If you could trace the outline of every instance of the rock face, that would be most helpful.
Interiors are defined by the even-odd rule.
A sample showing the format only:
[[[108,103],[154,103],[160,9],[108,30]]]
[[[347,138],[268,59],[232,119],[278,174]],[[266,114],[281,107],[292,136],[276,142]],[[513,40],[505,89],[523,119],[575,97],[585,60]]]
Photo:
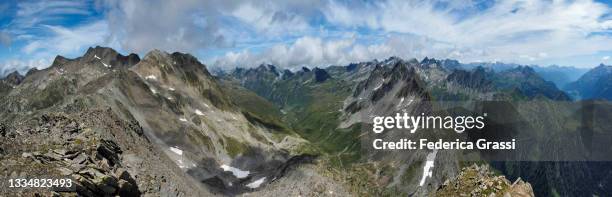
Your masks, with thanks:
[[[520,178],[513,182],[512,183],[503,176],[497,176],[489,170],[489,167],[485,165],[479,166],[475,164],[468,167],[464,167],[457,176],[444,182],[431,196],[501,196],[524,197],[535,197],[534,193],[530,184],[523,181]]]

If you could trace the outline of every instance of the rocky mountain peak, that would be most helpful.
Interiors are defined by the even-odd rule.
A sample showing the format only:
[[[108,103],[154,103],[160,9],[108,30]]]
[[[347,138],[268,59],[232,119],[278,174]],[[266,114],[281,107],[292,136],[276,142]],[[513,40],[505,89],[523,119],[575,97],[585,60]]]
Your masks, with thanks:
[[[137,55],[132,53],[126,56],[119,53],[115,50],[111,48],[107,47],[95,46],[97,47],[90,47],[86,52],[79,60],[87,62],[98,61],[102,62],[105,66],[110,67],[129,67],[136,64],[140,61],[140,57]],[[71,60],[58,55],[54,63],[64,63]]]
[[[442,66],[447,69],[450,70],[460,69],[461,67],[461,66],[460,62],[456,60],[446,59],[441,61]]]
[[[493,82],[489,77],[494,73],[490,72],[488,74],[484,67],[479,66],[470,71],[463,70],[459,69],[455,70],[448,76],[446,80],[450,82],[454,82],[467,87],[480,90],[488,90],[489,88],[493,88]]]
[[[23,80],[24,78],[25,77],[16,71],[14,71],[6,76],[6,77],[1,80],[9,84],[14,85],[19,85]]]
[[[284,69],[283,71],[282,78],[283,80],[293,77],[295,74],[289,70],[288,69]]]
[[[316,67],[313,69],[315,76],[315,81],[318,82],[323,82],[327,80],[327,79],[331,77],[328,73],[328,72],[323,69],[321,69]]]
[[[421,64],[426,65],[438,63],[438,61],[436,59],[432,58],[425,57],[421,62]]]
[[[270,64],[260,64],[257,68],[258,71],[263,72],[270,72],[274,74],[276,76],[280,76],[280,74],[275,66]]]
[[[612,73],[612,66],[604,65],[606,64],[601,63],[601,64],[597,66],[597,67],[593,69],[595,72],[606,73],[606,74],[611,73]]]
[[[170,55],[167,52],[159,50],[160,49],[153,49],[153,50],[149,52],[144,56],[143,60],[155,60],[164,59],[168,57]]]
[[[66,63],[70,61],[71,61],[73,60],[59,55],[57,56],[56,56],[52,64],[52,67],[65,64]]]
[[[194,71],[198,72],[202,71],[208,76],[212,76],[205,66],[195,57],[187,53],[175,52],[171,54],[161,50],[155,49],[145,55],[142,61],[148,63],[140,65],[140,67],[156,67],[148,69],[161,70],[173,70],[177,69],[188,72]]]
[[[601,64],[600,65],[590,70],[583,75],[576,81],[568,84],[565,88],[566,89],[573,92],[577,96],[582,99],[612,99],[612,91],[608,88],[612,82],[612,66]]]

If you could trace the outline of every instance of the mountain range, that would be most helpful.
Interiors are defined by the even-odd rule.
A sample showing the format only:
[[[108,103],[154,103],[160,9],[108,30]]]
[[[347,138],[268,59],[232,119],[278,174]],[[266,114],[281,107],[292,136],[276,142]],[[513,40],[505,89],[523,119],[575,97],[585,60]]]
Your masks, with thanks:
[[[539,140],[548,138],[557,140],[585,138],[581,130],[574,130],[581,116],[560,103],[572,103],[572,96],[579,94],[581,98],[597,98],[609,92],[609,66],[599,66],[568,85],[569,94],[558,88],[562,81],[552,82],[541,76],[542,69],[518,65],[502,69],[496,67],[460,63],[454,60],[416,59],[405,60],[397,57],[323,68],[303,68],[293,71],[266,64],[251,68],[237,68],[214,76],[192,55],[153,50],[141,58],[136,54],[123,55],[110,48],[90,47],[83,56],[73,59],[57,56],[50,67],[40,70],[32,69],[24,76],[14,72],[0,81],[0,141],[0,168],[6,177],[17,177],[23,174],[38,176],[70,176],[77,182],[76,193],[88,196],[104,195],[205,196],[223,195],[286,196],[318,196],[329,195],[352,196],[445,196],[458,191],[448,185],[464,179],[467,173],[477,171],[477,177],[484,181],[461,184],[466,188],[478,188],[476,195],[506,194],[567,195],[590,194],[606,196],[612,189],[610,185],[612,163],[493,161],[488,153],[466,153],[456,150],[393,152],[376,152],[364,150],[373,134],[367,130],[371,124],[370,115],[392,114],[396,112],[458,114],[464,111],[437,106],[432,102],[512,102],[509,108],[488,107],[494,120],[511,119],[523,124],[507,129],[511,135]],[[467,136],[438,132],[419,132],[409,138],[457,138],[472,140],[485,134],[469,131]],[[537,157],[568,151],[555,142],[528,145],[541,151],[528,154]],[[425,179],[423,169],[428,160],[435,164],[431,177]],[[606,134],[607,125],[597,125],[591,127],[593,135]],[[501,122],[492,124],[489,133],[508,127]],[[378,137],[385,139],[396,139],[404,136],[391,132]],[[493,167],[496,172],[488,172],[489,167],[468,167],[475,163]],[[581,144],[575,151],[598,150]],[[500,184],[492,189],[482,189],[484,183]],[[602,103],[603,115],[609,114],[607,103]],[[606,116],[596,116],[594,122],[605,121]],[[506,116],[508,110],[514,116]]]

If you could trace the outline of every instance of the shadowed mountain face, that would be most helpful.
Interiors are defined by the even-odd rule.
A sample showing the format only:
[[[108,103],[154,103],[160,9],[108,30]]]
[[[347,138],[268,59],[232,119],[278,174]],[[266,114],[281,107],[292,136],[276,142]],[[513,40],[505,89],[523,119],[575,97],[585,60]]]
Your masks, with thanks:
[[[564,88],[578,98],[583,99],[601,99],[612,100],[612,66],[600,64],[600,65],[592,69],[586,73],[576,81],[569,84]]]

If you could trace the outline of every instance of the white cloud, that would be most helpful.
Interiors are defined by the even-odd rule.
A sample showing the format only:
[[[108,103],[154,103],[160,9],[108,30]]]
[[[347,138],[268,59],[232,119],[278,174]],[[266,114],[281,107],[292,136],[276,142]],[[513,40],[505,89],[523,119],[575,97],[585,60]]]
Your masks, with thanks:
[[[107,0],[100,6],[106,13],[111,32],[125,50],[141,53],[145,53],[153,49],[161,49],[169,51],[176,51],[191,52],[213,48],[222,48],[255,43],[259,43],[269,40],[278,40],[287,36],[302,35],[306,31],[314,31],[306,19],[314,13],[314,5],[321,4],[316,2],[286,1],[269,2],[263,1],[230,1],[208,0],[187,0],[180,3],[160,0],[135,0],[131,1]]]
[[[50,35],[42,37],[33,37],[29,38],[27,44],[21,48],[22,55],[17,56],[6,60],[0,64],[0,74],[4,75],[13,71],[18,71],[23,73],[32,68],[42,69],[51,65],[51,62],[56,55],[72,57],[80,56],[86,48],[97,45],[116,46],[109,36],[108,26],[105,21],[99,21],[87,25],[79,26],[72,28],[68,28],[57,26],[44,25],[44,28],[50,32]]]
[[[610,59],[610,56],[605,56],[601,58],[603,59],[601,60],[606,61]]]
[[[319,38],[309,37],[303,37],[296,40],[293,44],[289,45],[281,44],[275,45],[269,48],[262,53],[254,54],[247,50],[238,53],[230,52],[224,56],[214,60],[214,65],[219,67],[228,68],[237,66],[246,67],[254,66],[263,63],[269,63],[286,67],[296,67],[315,64],[333,64],[343,62],[345,62],[344,56],[348,47],[352,46],[354,40],[350,39],[330,41],[326,42]]]
[[[33,68],[42,69],[47,67],[51,64],[51,60],[49,59],[44,59],[40,58],[42,59],[31,59],[27,60],[13,59],[7,60],[1,63],[0,64],[0,76],[5,76],[10,73],[16,71],[20,72],[21,74],[25,74],[29,69]]]
[[[40,1],[19,3],[16,20],[12,22],[24,28],[11,28],[8,34],[14,43],[21,42],[27,43],[20,51],[34,59],[47,58],[56,54],[73,55],[92,45],[109,45],[119,50],[143,54],[153,49],[204,54],[219,67],[252,66],[265,62],[287,67],[307,65],[320,66],[399,56],[405,58],[418,58],[429,57],[457,59],[464,62],[479,61],[497,61],[523,63],[536,63],[589,55],[612,50],[612,36],[600,33],[612,30],[611,10],[607,5],[589,0],[566,1],[502,0],[489,3],[484,10],[478,1],[462,0],[402,1],[398,0],[378,1],[358,1],[346,2],[337,0],[319,1],[264,1],[185,0],[180,3],[161,0],[103,0],[95,2],[97,10],[104,13],[104,19],[90,24],[67,28],[54,25],[44,25],[67,14],[89,16],[84,10],[91,10],[91,2],[54,1],[49,3]],[[32,33],[22,29],[34,26],[52,35]],[[209,48],[213,51],[233,51],[216,57],[210,57]],[[0,41],[6,44],[7,37],[0,35]]]
[[[610,12],[610,8],[604,4],[587,0],[575,1],[514,1],[508,0],[496,1],[492,7],[481,11],[458,16],[454,13],[459,9],[473,9],[467,3],[458,8],[454,5],[450,5],[445,9],[441,10],[435,6],[438,1],[403,1],[391,0],[387,1],[357,5],[353,3],[337,3],[332,1],[326,8],[326,16],[329,21],[337,25],[363,27],[391,32],[407,33],[423,36],[439,42],[448,43],[457,47],[485,51],[482,57],[465,57],[461,60],[472,61],[478,59],[526,62],[539,59],[568,57],[595,53],[599,51],[612,49],[612,39],[607,36],[595,36],[590,33],[608,31],[612,26],[612,20],[604,18]]]
[[[231,14],[242,21],[253,26],[257,31],[263,35],[278,36],[284,34],[294,34],[309,30],[310,26],[304,17],[295,13],[287,12],[280,9],[276,4],[261,2],[248,2],[237,6],[237,9],[233,10]],[[260,6],[258,7],[253,4],[264,4],[269,5],[266,7]]]
[[[253,67],[263,63],[268,63],[287,68],[294,68],[304,66],[310,67],[315,66],[344,65],[353,62],[369,61],[375,59],[383,59],[393,56],[401,57],[406,59],[413,58],[424,58],[425,56],[439,58],[452,58],[459,59],[465,56],[477,56],[482,55],[481,51],[457,48],[447,44],[434,41],[425,37],[410,35],[397,35],[388,37],[383,43],[366,45],[358,43],[355,37],[351,38],[327,40],[317,37],[304,36],[289,44],[277,44],[261,52],[253,52],[248,50],[244,50],[239,52],[229,52],[225,55],[212,60],[212,64],[218,67],[224,68],[243,67]]]
[[[76,53],[82,52],[84,48],[97,45],[104,45],[108,43],[109,39],[108,24],[104,21],[99,21],[87,25],[75,27],[71,29],[58,26],[53,26],[45,25],[53,35],[47,37],[40,37],[30,42],[22,48],[23,52],[28,55],[53,54],[60,55],[81,55]]]
[[[60,0],[56,1],[22,1],[18,2],[14,20],[10,24],[12,31],[18,32],[22,32],[30,28],[37,28],[38,25],[61,21],[67,17],[67,15],[80,15],[81,17],[85,17],[90,14],[87,10],[88,2],[84,1],[77,1]]]
[[[218,45],[224,44],[225,37],[221,33],[216,11],[210,7],[211,2],[192,0],[183,1],[180,3],[159,0],[155,1],[136,0],[134,1],[108,1],[104,4],[107,14],[107,19],[109,23],[109,29],[112,35],[125,50],[140,53],[145,53],[153,49],[160,49],[170,51],[175,51],[192,52],[196,50]]]

